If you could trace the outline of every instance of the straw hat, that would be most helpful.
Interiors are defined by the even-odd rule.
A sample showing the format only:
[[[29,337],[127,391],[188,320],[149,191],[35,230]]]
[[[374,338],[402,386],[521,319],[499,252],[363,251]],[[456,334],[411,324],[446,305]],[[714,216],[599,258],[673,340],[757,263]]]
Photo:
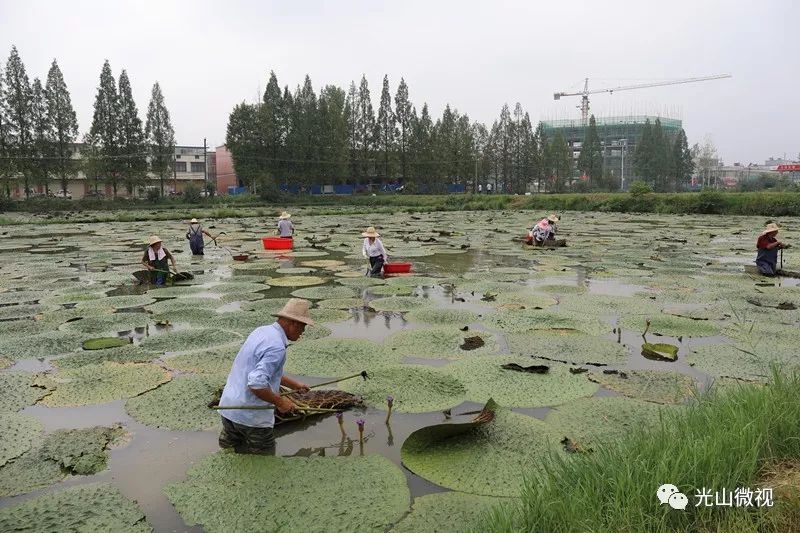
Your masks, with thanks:
[[[314,321],[310,317],[309,311],[310,305],[310,301],[298,298],[291,298],[279,312],[273,314],[273,316],[280,317],[296,321],[308,325],[313,325]]]
[[[192,224],[197,224],[198,222],[199,221],[195,218],[192,218],[190,222]]]
[[[766,228],[761,232],[760,236],[763,236],[770,233],[776,233],[780,230],[778,225],[774,223],[771,223],[766,226]]]
[[[374,237],[376,238],[380,236],[379,234],[373,226],[371,226],[366,229],[366,231],[361,234],[364,237]]]
[[[161,243],[162,241],[159,237],[155,235],[151,235],[149,238],[149,245],[151,246],[157,243]]]
[[[291,217],[291,216],[292,215],[285,211],[284,211],[279,215],[279,219],[287,219]]]
[[[556,214],[552,214],[548,216],[547,219],[552,222],[559,222],[560,219],[559,218]]]

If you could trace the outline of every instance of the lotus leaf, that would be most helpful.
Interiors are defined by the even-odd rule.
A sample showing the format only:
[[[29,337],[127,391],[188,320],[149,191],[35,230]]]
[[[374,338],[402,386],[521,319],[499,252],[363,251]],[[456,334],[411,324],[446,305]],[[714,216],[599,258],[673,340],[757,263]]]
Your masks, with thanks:
[[[49,388],[40,382],[37,376],[32,374],[20,372],[4,372],[0,374],[0,413],[15,412],[35,403],[50,392]]]
[[[0,343],[0,354],[16,359],[33,358],[42,358],[64,354],[78,350],[85,335],[76,333],[57,331],[50,331],[38,334],[25,336],[23,340],[15,337],[3,339]]]
[[[76,304],[76,308],[81,309],[101,308],[114,309],[123,309],[141,307],[152,304],[157,300],[147,295],[131,295],[129,296],[114,296],[96,299],[80,301]]]
[[[770,363],[774,362],[781,363],[782,361],[766,350],[764,345],[760,343],[753,347],[743,346],[732,344],[710,344],[693,347],[686,357],[687,363],[702,371],[714,376],[722,377],[722,376],[749,380],[758,379],[766,379],[771,376]]]
[[[695,382],[692,378],[686,375],[670,372],[643,370],[638,370],[610,374],[601,372],[593,372],[588,375],[589,380],[629,397],[656,403],[671,404],[682,403],[693,397]]]
[[[144,515],[135,503],[127,499],[114,487],[105,483],[98,483],[71,487],[61,491],[46,494],[20,504],[0,509],[0,531],[30,531],[34,532],[71,531],[112,531],[120,533],[147,533],[152,529],[147,523]]]
[[[216,427],[219,422],[219,415],[216,411],[209,409],[207,405],[214,394],[225,382],[225,374],[220,375],[186,376],[176,378],[162,386],[130,399],[126,403],[126,410],[133,418],[146,425],[159,428],[186,431],[198,431]]]
[[[640,296],[621,296],[590,293],[579,295],[569,295],[560,300],[559,309],[581,313],[590,313],[600,316],[656,315],[660,310],[657,304],[648,298]]]
[[[677,346],[665,343],[648,343],[646,342],[642,344],[641,350],[642,355],[648,358],[662,360],[673,361],[677,360],[679,347]]]
[[[444,492],[430,494],[415,498],[410,513],[390,530],[394,533],[415,533],[419,532],[460,533],[464,531],[477,531],[484,526],[483,517],[494,507],[509,500],[456,492]]]
[[[342,383],[342,388],[364,398],[368,405],[378,408],[385,408],[387,392],[391,391],[394,397],[393,409],[399,412],[420,412],[437,411],[453,407],[464,401],[466,390],[458,380],[434,368],[414,365],[399,365],[384,368],[371,372],[368,380],[350,380]]]
[[[295,297],[316,300],[321,300],[339,298],[351,298],[358,295],[358,290],[349,287],[333,286],[326,286],[324,287],[317,287],[295,290],[291,295]]]
[[[332,376],[348,375],[364,370],[372,372],[400,361],[399,356],[389,353],[379,344],[364,339],[337,339],[303,340],[290,346],[287,351],[285,371],[294,374],[310,376]]]
[[[507,335],[506,338],[510,351],[516,354],[555,360],[578,365],[588,364],[599,365],[620,365],[625,363],[630,355],[626,346],[606,339],[591,336],[578,332],[544,332],[539,332]]]
[[[557,451],[559,437],[547,424],[534,418],[502,409],[498,409],[492,422],[468,429],[466,433],[455,434],[447,428],[448,424],[426,427],[412,433],[402,445],[401,455],[404,466],[416,474],[436,484],[455,490],[472,494],[507,497],[519,496],[525,475],[542,467],[551,451]]]
[[[203,374],[225,374],[230,371],[233,361],[241,346],[240,342],[216,347],[211,349],[183,354],[171,357],[165,359],[165,364],[170,368],[182,371]]]
[[[431,325],[448,324],[463,326],[476,322],[478,319],[478,314],[469,311],[454,309],[426,308],[421,308],[409,312],[405,315],[408,320],[419,322]]]
[[[564,311],[556,311],[528,309],[508,310],[495,313],[485,318],[484,323],[491,327],[510,333],[522,333],[540,330],[577,330],[589,334],[599,335],[611,331],[611,326],[594,316]]]
[[[127,337],[103,337],[99,338],[89,339],[83,342],[83,350],[101,350],[124,346],[131,343],[131,339]]]
[[[556,304],[559,302],[551,296],[524,291],[514,291],[512,292],[502,292],[495,295],[493,300],[489,305],[501,306],[509,304],[517,304],[523,306],[523,308],[545,308]]]
[[[149,362],[156,358],[158,354],[142,349],[139,345],[127,343],[126,345],[115,348],[93,351],[83,351],[70,355],[51,360],[52,364],[60,369],[75,368],[87,365],[99,364],[108,361],[120,363],[133,362]]]
[[[277,287],[301,287],[325,284],[328,281],[324,278],[313,276],[304,276],[294,276],[272,277],[266,279],[266,281],[269,285]]]
[[[472,330],[464,332],[455,326],[444,326],[439,327],[420,329],[407,329],[391,335],[384,344],[385,348],[399,355],[426,358],[456,358],[462,356],[484,355],[496,351],[496,346],[493,336],[487,332]],[[466,338],[478,336],[483,342],[483,346],[468,350],[460,347],[464,345]]]
[[[691,319],[659,313],[649,316],[624,317],[622,321],[622,327],[638,332],[644,332],[646,328],[646,321],[650,319],[650,324],[649,333],[657,334],[675,337],[681,336],[692,337],[714,336],[720,334],[720,329],[714,322],[693,320]]]
[[[207,289],[209,291],[213,293],[225,294],[234,293],[242,294],[247,293],[259,293],[267,290],[271,287],[263,283],[259,282],[252,282],[238,281],[238,279],[234,282],[228,282],[217,284]]]
[[[433,304],[429,300],[422,298],[415,297],[393,296],[371,300],[367,305],[377,311],[386,311],[403,312],[427,306]]]
[[[145,313],[114,313],[88,317],[68,322],[62,325],[60,329],[67,331],[72,331],[87,334],[105,334],[116,333],[146,326],[150,321],[150,316]]]
[[[545,420],[563,437],[567,438],[580,449],[587,452],[600,446],[609,445],[623,439],[629,434],[642,428],[654,427],[659,421],[661,414],[669,407],[625,397],[601,397],[599,398],[581,398],[556,407],[547,416]]]
[[[357,298],[337,298],[333,299],[329,299],[316,302],[317,307],[321,309],[338,309],[347,310],[357,308],[363,308],[365,304],[364,300]]]
[[[225,304],[233,302],[256,301],[264,298],[264,293],[254,292],[232,292],[228,293],[223,293],[221,296],[220,301]]]
[[[208,458],[188,472],[188,480],[168,486],[163,490],[187,524],[202,524],[205,531],[211,532],[277,530],[285,527],[286,531],[339,532],[384,531],[408,512],[410,496],[403,472],[383,456],[348,457],[285,458],[219,453]],[[259,505],[231,505],[231,502],[248,502],[259,501]],[[282,480],[280,484],[263,484],[264,479]],[[292,501],[291,513],[286,511],[285,501]]]
[[[170,380],[171,374],[158,366],[147,364],[104,362],[96,365],[88,365],[63,370],[53,375],[49,375],[43,381],[46,385],[56,388],[51,394],[43,398],[40,403],[50,407],[59,407],[98,404],[131,397],[142,393]]]
[[[98,473],[106,468],[107,455],[105,450],[110,444],[123,436],[125,432],[120,426],[109,428],[100,426],[86,429],[58,430],[47,436],[39,452],[41,459],[53,461],[59,464],[61,468],[73,474],[80,475],[88,475]]]
[[[34,444],[41,440],[41,436],[43,429],[42,424],[36,418],[18,413],[6,412],[0,414],[0,468],[11,460],[20,456],[32,448]]]
[[[243,340],[243,336],[237,332],[208,328],[203,329],[193,329],[173,331],[148,337],[142,340],[139,345],[144,349],[160,353],[196,350],[212,346],[229,343],[235,340]]]

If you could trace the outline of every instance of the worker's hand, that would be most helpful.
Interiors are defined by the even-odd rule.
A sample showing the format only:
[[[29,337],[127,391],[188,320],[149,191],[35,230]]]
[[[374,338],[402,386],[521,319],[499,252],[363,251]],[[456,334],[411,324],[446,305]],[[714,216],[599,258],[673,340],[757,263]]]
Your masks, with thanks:
[[[297,391],[302,393],[309,392],[310,388],[308,385],[302,382],[296,382],[296,385],[293,390]]]
[[[151,265],[147,264],[149,265],[145,265],[148,271],[153,271],[155,268]]]
[[[279,413],[284,414],[290,413],[296,410],[297,407],[296,404],[286,397],[285,396],[281,396],[276,406]]]

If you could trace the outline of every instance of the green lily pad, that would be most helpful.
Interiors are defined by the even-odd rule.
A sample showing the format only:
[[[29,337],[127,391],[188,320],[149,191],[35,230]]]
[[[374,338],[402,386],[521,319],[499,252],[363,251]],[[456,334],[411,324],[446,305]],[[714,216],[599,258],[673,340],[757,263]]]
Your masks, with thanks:
[[[328,337],[332,334],[332,331],[328,328],[320,324],[314,324],[306,327],[304,332],[302,336],[302,339],[307,341],[321,339]]]
[[[8,412],[6,413],[0,413],[0,467],[25,453],[41,440],[43,428],[42,423],[34,417],[17,413]]]
[[[276,274],[282,274],[297,275],[310,274],[316,272],[316,268],[304,267],[282,267],[275,270]]]
[[[478,315],[470,311],[451,309],[429,308],[421,308],[409,312],[405,315],[408,320],[419,322],[431,325],[448,324],[463,326],[476,322],[478,319]]]
[[[506,498],[498,498],[474,495],[457,492],[444,492],[429,494],[415,498],[410,513],[390,530],[394,533],[415,533],[419,532],[460,533],[466,531],[479,531],[484,525],[484,517],[495,507],[510,500]]]
[[[464,401],[466,390],[458,380],[434,368],[413,365],[401,365],[379,369],[370,373],[370,380],[349,380],[341,384],[342,389],[363,397],[368,405],[382,409],[387,409],[387,402],[386,398],[389,393],[394,396],[393,410],[400,412],[419,412],[438,411],[456,406]]]
[[[3,339],[0,343],[0,354],[14,359],[35,358],[44,358],[64,354],[78,350],[85,335],[71,332],[51,331],[38,334],[25,336],[23,342],[14,337]]]
[[[679,347],[665,343],[648,343],[646,342],[642,344],[641,351],[642,355],[648,358],[660,360],[674,361],[677,360]]]
[[[323,309],[335,309],[346,310],[358,308],[363,308],[365,304],[364,300],[357,298],[337,298],[333,299],[329,299],[316,302],[317,307]]]
[[[536,286],[536,290],[549,293],[561,295],[576,294],[582,294],[588,291],[584,285],[574,285],[558,284],[556,285],[542,285]]]
[[[317,323],[334,322],[339,322],[347,320],[351,317],[351,313],[345,310],[333,309],[310,309],[310,317]]]
[[[285,458],[219,453],[209,457],[189,471],[187,480],[167,486],[164,492],[188,525],[201,524],[207,532],[287,530],[292,531],[384,531],[408,511],[410,499],[405,477],[400,469],[379,454],[362,457],[337,457]],[[264,479],[281,479],[281,484],[263,484]],[[285,501],[292,501],[291,513],[286,511]],[[243,502],[261,501],[258,506],[249,506]]]
[[[8,305],[0,307],[0,320],[12,320],[32,317],[46,310],[46,307],[39,305],[32,305],[19,304],[15,305]]]
[[[770,362],[781,363],[780,359],[769,355],[769,350],[765,351],[763,346],[759,344],[754,347],[740,346],[733,344],[709,344],[693,347],[686,357],[686,362],[697,369],[713,376],[738,378],[748,380],[765,380],[771,377]]]
[[[77,303],[76,308],[81,309],[101,308],[106,309],[123,309],[141,307],[155,303],[155,299],[146,295],[131,295],[129,296],[115,296],[81,301]]]
[[[369,302],[367,305],[376,311],[384,311],[403,312],[428,306],[433,304],[429,300],[422,298],[414,297],[395,296],[376,299]]]
[[[39,402],[49,407],[60,407],[98,404],[135,396],[169,381],[171,377],[170,373],[157,366],[148,364],[104,362],[96,365],[88,365],[63,370],[55,374],[49,375],[42,379],[43,383],[56,389],[44,398]]]
[[[267,284],[277,287],[301,287],[325,284],[328,281],[324,278],[313,276],[285,276],[281,277],[270,277],[266,279]]]
[[[0,357],[0,370],[13,366],[14,362],[14,361],[11,360],[3,357]]]
[[[288,347],[285,368],[286,373],[310,376],[341,376],[353,374],[364,370],[373,371],[400,362],[400,357],[386,352],[381,345],[367,340],[359,339],[321,339],[319,340],[303,340]]]
[[[44,459],[56,462],[63,469],[74,475],[88,475],[98,473],[106,468],[107,457],[106,448],[125,435],[125,431],[119,426],[111,428],[98,426],[84,429],[58,430],[48,435],[39,451],[40,456]]]
[[[150,315],[143,313],[114,313],[105,315],[86,317],[81,319],[68,322],[62,325],[59,329],[80,333],[93,335],[104,334],[115,334],[124,331],[129,331],[136,328],[145,327],[150,321]]]
[[[0,468],[0,497],[20,495],[55,484],[66,477],[66,473],[57,462],[45,459],[40,455],[41,447],[35,447]],[[0,531],[11,531],[3,527],[3,513],[4,509],[0,508]],[[57,531],[61,529],[57,528],[50,531]]]
[[[131,343],[131,339],[127,337],[103,337],[99,338],[89,339],[83,342],[83,350],[101,350],[124,346]]]
[[[258,300],[242,302],[241,307],[242,310],[271,314],[280,311],[288,301],[288,298],[267,298]]]
[[[202,374],[208,374],[223,375],[229,372],[232,366],[233,361],[241,347],[241,343],[233,343],[201,351],[187,353],[171,357],[165,358],[165,364],[170,368],[181,371]]]
[[[543,467],[550,451],[557,451],[559,437],[547,424],[534,418],[502,409],[498,409],[492,422],[470,427],[463,434],[450,424],[426,427],[412,433],[402,445],[401,454],[403,465],[416,474],[434,483],[457,491],[486,496],[517,497],[521,491],[525,474]]]
[[[316,260],[304,261],[299,264],[302,266],[316,268],[320,268],[329,269],[333,267],[337,267],[344,266],[346,263],[342,261],[334,260],[323,260]]]
[[[0,292],[0,305],[17,304],[21,304],[35,302],[43,299],[50,295],[49,293],[42,291],[36,291],[25,290],[21,291],[14,291]]]
[[[322,300],[338,298],[351,298],[358,295],[358,291],[350,287],[332,286],[327,286],[323,287],[314,287],[296,290],[292,292],[292,296],[299,298],[315,300]]]
[[[98,364],[108,361],[119,363],[141,363],[150,362],[158,356],[157,353],[148,351],[135,344],[127,343],[119,347],[93,351],[84,351],[51,360],[52,365],[60,369],[77,368],[82,366]]]
[[[603,338],[590,336],[580,332],[567,331],[561,332],[552,332],[543,331],[534,333],[511,334],[505,336],[511,353],[565,362],[577,365],[589,364],[594,365],[622,365],[629,359],[629,351],[625,345]]]
[[[556,311],[529,309],[501,311],[486,317],[483,322],[491,327],[510,333],[525,333],[539,330],[543,331],[552,330],[576,330],[592,335],[600,335],[608,332],[613,328],[605,322],[591,315],[585,315],[563,311]]]
[[[410,285],[379,285],[366,288],[370,294],[374,296],[409,296],[413,295],[417,288]]]
[[[49,393],[50,389],[41,383],[37,376],[32,374],[21,372],[4,372],[0,374],[0,413],[8,413],[18,411],[30,405],[32,405]]]
[[[354,278],[341,278],[336,280],[338,284],[357,289],[371,288],[377,286],[381,286],[386,283],[384,279],[364,276]]]
[[[112,531],[122,533],[146,533],[152,530],[139,506],[126,498],[114,486],[104,483],[82,485],[43,495],[16,505],[0,509],[0,531],[31,531],[35,532],[58,531]]]
[[[689,337],[695,337],[714,336],[720,334],[720,328],[714,322],[694,320],[687,318],[660,313],[650,316],[644,316],[624,317],[621,324],[623,328],[629,329],[639,333],[645,331],[646,325],[646,321],[650,319],[650,324],[649,333],[676,337],[680,336]]]
[[[498,402],[511,407],[539,407],[557,405],[576,398],[592,396],[598,389],[597,385],[586,380],[584,376],[570,373],[568,365],[525,357],[513,356],[483,356],[460,360],[443,367],[442,371],[451,375],[463,383],[467,389],[467,400],[481,402],[490,397],[494,397]],[[543,364],[549,366],[549,372],[543,375],[505,370],[500,366],[508,363],[515,363],[523,367],[535,364]]]
[[[695,382],[690,376],[670,372],[643,370],[627,371],[616,374],[608,374],[600,372],[593,372],[588,374],[588,379],[605,387],[629,397],[656,403],[669,404],[683,403],[694,396],[693,389]]]
[[[439,327],[420,329],[407,329],[391,335],[384,343],[385,348],[399,355],[426,358],[456,358],[464,356],[470,357],[495,352],[497,348],[492,334],[482,331],[475,330],[461,331],[457,326],[444,326]],[[466,338],[476,339],[480,339],[477,348],[467,347]]]
[[[206,406],[214,394],[225,382],[225,374],[220,375],[188,376],[178,377],[162,386],[130,399],[126,403],[126,411],[135,419],[145,425],[165,429],[185,431],[197,431],[214,428],[219,424],[219,414]]]
[[[394,276],[386,279],[387,284],[392,285],[399,285],[417,287],[436,287],[442,280],[437,278],[422,276],[410,275],[412,276]]]
[[[198,309],[207,309],[212,310],[224,304],[221,300],[214,298],[184,297],[186,298],[175,298],[161,301],[147,306],[148,310],[157,315],[169,313],[180,313],[187,309],[191,310]]]
[[[141,348],[159,353],[189,351],[232,342],[245,339],[242,334],[224,330],[208,328],[204,329],[194,329],[173,331],[145,338],[139,344]]]

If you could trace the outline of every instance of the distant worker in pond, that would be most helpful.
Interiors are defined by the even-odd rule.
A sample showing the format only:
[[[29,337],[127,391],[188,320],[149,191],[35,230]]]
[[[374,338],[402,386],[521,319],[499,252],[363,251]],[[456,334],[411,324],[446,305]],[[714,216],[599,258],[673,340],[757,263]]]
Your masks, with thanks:
[[[168,261],[172,263],[173,270],[177,273],[177,266],[174,257],[162,244],[162,240],[157,235],[151,235],[149,239],[149,245],[145,251],[141,261],[145,268],[151,272],[151,283],[158,285],[164,285],[169,274]]]
[[[377,232],[374,227],[369,227],[361,234],[365,238],[363,242],[362,255],[369,259],[370,267],[367,275],[374,277],[378,277],[382,276],[382,270],[385,262],[388,261],[388,255],[381,241]]]
[[[779,231],[778,225],[774,223],[769,223],[759,236],[757,242],[757,250],[756,265],[760,274],[768,276],[775,276],[778,271],[778,250],[789,248],[790,245],[777,240],[777,235]]]
[[[280,214],[277,225],[277,232],[281,238],[293,238],[294,231],[294,227],[291,221],[289,220],[292,215],[285,211]]]
[[[542,246],[546,241],[554,240],[556,234],[557,228],[556,224],[560,221],[559,216],[552,214],[547,217],[539,221],[529,232],[526,242],[530,244]]]
[[[268,455],[275,455],[275,439],[273,430],[275,418],[274,409],[224,409],[225,406],[274,407],[281,414],[288,414],[297,410],[297,406],[288,396],[281,396],[281,385],[300,392],[307,392],[310,388],[304,383],[284,375],[287,342],[299,340],[307,325],[314,325],[309,313],[310,301],[292,298],[285,305],[282,310],[275,314],[277,321],[269,325],[258,327],[248,336],[235,358],[220,399],[222,430],[219,437],[219,447],[231,448],[237,453]]]
[[[193,255],[204,255],[204,240],[203,235],[207,236],[213,240],[215,238],[201,226],[196,218],[192,218],[190,222],[189,229],[186,234],[186,240],[187,238]]]

